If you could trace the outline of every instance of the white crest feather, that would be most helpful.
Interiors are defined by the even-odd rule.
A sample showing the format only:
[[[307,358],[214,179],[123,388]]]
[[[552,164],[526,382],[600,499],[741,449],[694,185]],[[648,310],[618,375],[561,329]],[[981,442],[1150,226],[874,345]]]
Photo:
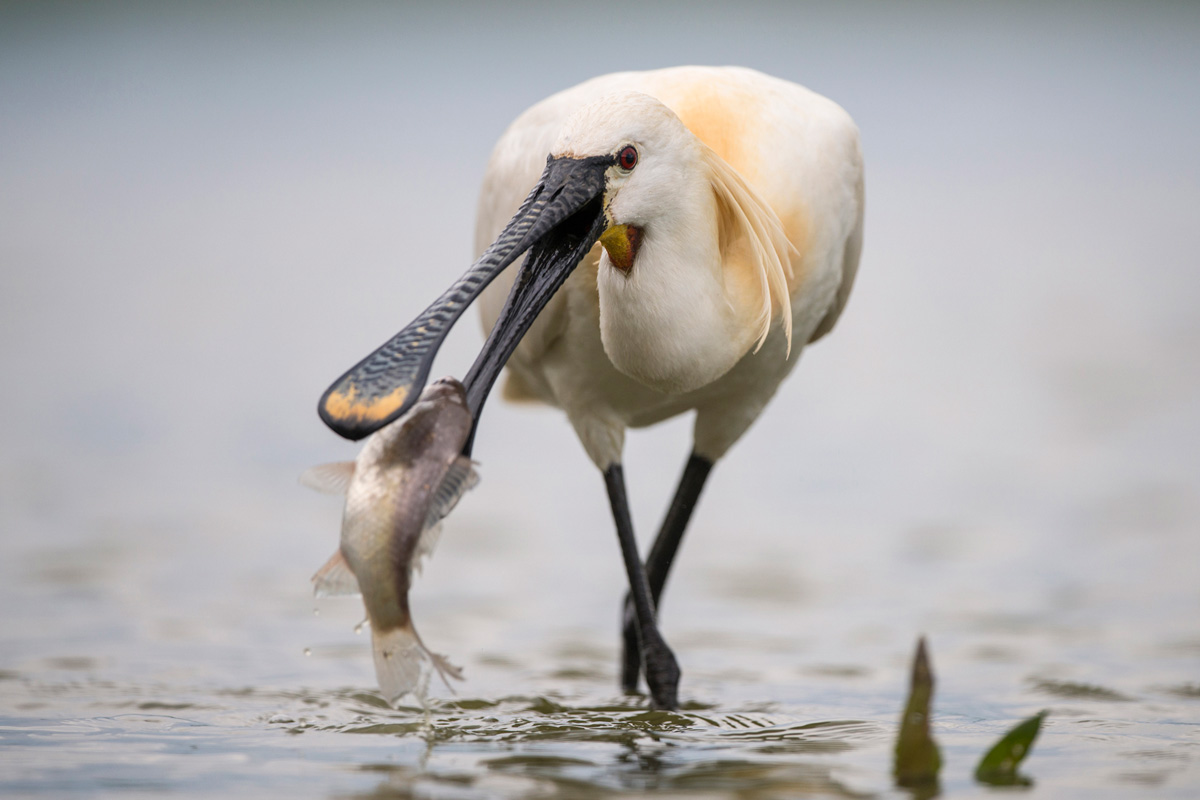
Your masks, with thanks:
[[[792,327],[789,282],[793,276],[790,253],[796,249],[787,238],[781,221],[771,207],[737,171],[703,142],[699,142],[703,160],[708,168],[712,187],[717,197],[719,209],[725,223],[733,235],[743,234],[749,244],[760,278],[761,303],[758,337],[755,352],[762,346],[769,332],[775,307],[779,309],[787,342],[787,355],[791,353]]]

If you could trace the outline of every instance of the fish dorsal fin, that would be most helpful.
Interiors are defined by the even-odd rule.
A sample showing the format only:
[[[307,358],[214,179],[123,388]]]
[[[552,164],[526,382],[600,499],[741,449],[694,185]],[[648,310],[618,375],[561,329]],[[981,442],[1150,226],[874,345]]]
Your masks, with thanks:
[[[355,473],[355,462],[351,461],[321,464],[310,468],[301,474],[299,479],[301,484],[307,487],[326,494],[344,495]]]
[[[430,554],[436,545],[442,529],[442,521],[454,508],[465,493],[478,484],[479,478],[472,461],[468,457],[459,455],[451,465],[436,491],[424,524],[411,567],[419,571],[423,559]]]
[[[337,596],[352,596],[362,594],[358,582],[339,548],[334,554],[318,571],[312,578],[315,596],[319,598]]]

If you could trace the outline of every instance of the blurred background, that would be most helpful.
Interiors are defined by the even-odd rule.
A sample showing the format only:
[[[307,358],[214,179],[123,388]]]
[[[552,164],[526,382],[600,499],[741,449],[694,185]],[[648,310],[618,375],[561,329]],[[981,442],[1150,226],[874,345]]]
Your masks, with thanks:
[[[867,179],[866,243],[857,285],[835,333],[812,348],[759,422],[714,473],[673,575],[664,608],[664,630],[684,665],[683,695],[718,711],[865,721],[848,755],[823,756],[842,788],[887,791],[886,744],[915,636],[930,635],[945,708],[967,754],[1016,717],[1052,705],[1039,784],[1055,797],[1111,791],[1186,796],[1200,781],[1200,119],[1200,7],[1193,3],[485,4],[188,4],[43,2],[0,5],[0,599],[1,787],[85,792],[90,785],[197,792],[189,775],[322,794],[370,789],[380,778],[338,773],[370,759],[357,748],[385,748],[410,769],[404,737],[336,737],[301,758],[281,749],[298,703],[332,706],[328,732],[366,713],[335,692],[375,687],[357,601],[314,603],[307,579],[336,547],[341,506],[296,484],[306,466],[356,454],[317,420],[315,401],[331,380],[405,324],[469,265],[477,188],[493,142],[519,111],[551,93],[603,72],[691,63],[745,65],[805,85],[845,106],[861,128]],[[616,697],[617,611],[624,580],[601,481],[559,411],[490,403],[475,450],[483,482],[458,508],[414,595],[425,640],[467,667],[466,697]],[[625,465],[642,542],[655,530],[690,447],[690,421],[684,418],[628,437]],[[162,737],[165,719],[205,725],[213,760],[187,767]],[[473,317],[452,334],[433,373],[463,375],[483,339]],[[466,747],[471,784],[505,772]],[[616,788],[645,787],[600,754],[596,776],[617,770]]]

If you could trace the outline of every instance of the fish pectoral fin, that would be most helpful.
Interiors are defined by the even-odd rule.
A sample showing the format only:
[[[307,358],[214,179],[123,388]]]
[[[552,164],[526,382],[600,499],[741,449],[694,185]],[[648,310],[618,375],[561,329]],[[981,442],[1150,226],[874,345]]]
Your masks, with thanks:
[[[350,568],[339,548],[334,554],[317,572],[312,579],[314,586],[314,593],[315,597],[350,596],[360,595],[361,591],[356,577]]]
[[[478,475],[470,458],[459,455],[450,466],[435,493],[422,528],[422,532],[413,556],[409,563],[409,574],[419,572],[423,561],[434,550],[442,530],[442,521],[453,509],[464,494],[479,482]]]
[[[322,464],[310,468],[301,474],[299,480],[301,484],[307,487],[326,494],[344,495],[346,492],[355,472],[355,462],[347,461]]]
[[[418,541],[417,547],[408,565],[409,575],[420,574],[422,570],[424,560],[430,555],[440,539],[443,528],[442,522],[439,520],[430,525],[427,519],[426,527],[424,527]]]
[[[452,511],[464,494],[478,484],[479,477],[470,458],[461,455],[451,464],[436,491],[424,525],[425,530],[432,528]]]

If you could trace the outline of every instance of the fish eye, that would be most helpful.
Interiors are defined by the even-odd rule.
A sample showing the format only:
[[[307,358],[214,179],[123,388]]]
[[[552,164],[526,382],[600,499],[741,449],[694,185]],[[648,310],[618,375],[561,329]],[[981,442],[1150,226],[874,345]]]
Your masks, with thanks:
[[[631,170],[635,167],[638,161],[638,151],[631,145],[627,145],[622,149],[618,155],[618,165],[626,171]]]

